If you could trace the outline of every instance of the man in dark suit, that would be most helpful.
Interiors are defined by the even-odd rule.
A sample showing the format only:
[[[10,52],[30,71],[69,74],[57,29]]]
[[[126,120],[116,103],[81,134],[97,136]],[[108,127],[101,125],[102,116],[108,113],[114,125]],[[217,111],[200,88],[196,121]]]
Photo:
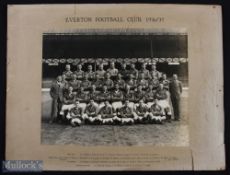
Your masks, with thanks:
[[[182,83],[178,80],[178,76],[175,74],[174,73],[173,78],[169,85],[169,90],[171,95],[171,99],[174,111],[175,120],[180,120],[180,98],[182,91]]]
[[[51,114],[51,118],[50,123],[53,123],[57,118],[60,110],[61,110],[63,95],[63,90],[64,84],[62,82],[62,76],[58,76],[56,81],[53,82],[51,87],[50,90],[50,95],[52,99],[52,105]]]

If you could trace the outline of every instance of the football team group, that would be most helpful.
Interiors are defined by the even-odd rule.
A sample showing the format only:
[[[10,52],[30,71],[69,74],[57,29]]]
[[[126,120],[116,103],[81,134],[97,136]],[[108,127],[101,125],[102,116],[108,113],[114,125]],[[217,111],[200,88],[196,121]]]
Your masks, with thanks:
[[[175,73],[169,81],[166,74],[157,70],[156,64],[152,64],[148,70],[145,63],[141,63],[141,67],[138,71],[134,63],[127,66],[125,64],[121,64],[116,67],[114,62],[110,62],[109,68],[105,71],[103,64],[98,65],[97,68],[89,64],[87,67],[87,71],[82,71],[82,65],[78,63],[76,70],[72,72],[70,64],[65,65],[65,70],[52,84],[50,91],[52,102],[51,118],[50,123],[56,122],[67,123],[73,126],[79,126],[83,124],[118,124],[122,125],[138,123],[156,123],[160,124],[166,122],[170,122],[173,120],[180,120],[180,101],[182,90],[182,84],[178,79],[178,77]]]

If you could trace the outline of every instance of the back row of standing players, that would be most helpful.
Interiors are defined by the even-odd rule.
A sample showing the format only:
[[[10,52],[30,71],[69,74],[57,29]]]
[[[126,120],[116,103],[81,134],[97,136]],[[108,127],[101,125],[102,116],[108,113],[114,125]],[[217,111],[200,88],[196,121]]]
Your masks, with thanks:
[[[116,69],[114,62],[110,62],[110,68],[104,70],[103,64],[99,64],[98,70],[94,71],[92,65],[88,65],[87,71],[83,71],[81,64],[77,65],[77,70],[73,72],[69,64],[66,65],[65,70],[61,76],[58,76],[57,81],[52,85],[50,93],[53,99],[52,112],[52,119],[55,118],[56,113],[62,113],[66,106],[73,104],[76,102],[87,104],[91,100],[98,104],[101,109],[105,101],[112,104],[115,109],[119,106],[121,102],[127,100],[131,103],[147,102],[149,106],[156,102],[156,99],[163,102],[161,105],[169,116],[167,117],[171,118],[171,111],[169,105],[164,101],[169,101],[170,97],[173,98],[173,106],[175,115],[175,119],[179,119],[179,108],[178,97],[182,91],[182,85],[177,79],[177,75],[173,75],[173,80],[170,82],[164,73],[157,71],[155,64],[151,65],[151,70],[146,69],[146,64],[142,64],[141,69],[137,70],[134,64],[131,64],[129,69],[126,69],[126,64],[121,64],[120,69]],[[60,88],[59,92],[57,93],[59,86]],[[172,91],[170,96],[169,90]],[[57,108],[55,111],[55,104]]]
[[[130,86],[131,90],[133,90],[139,86],[142,86],[142,89],[145,90],[150,87],[156,90],[160,83],[163,83],[164,88],[168,90],[169,82],[166,75],[156,70],[156,66],[154,63],[151,67],[151,70],[146,69],[146,64],[142,64],[141,70],[138,71],[133,63],[130,65],[130,69],[126,69],[126,65],[121,63],[121,69],[116,69],[114,62],[112,62],[109,69],[105,70],[103,64],[99,64],[98,70],[94,71],[92,65],[88,65],[88,69],[85,73],[82,69],[82,65],[79,64],[76,71],[72,72],[70,65],[66,65],[66,71],[64,71],[62,75],[63,81],[66,81],[66,85],[72,86],[74,90],[80,90],[81,86],[85,90],[90,90],[91,85],[95,85],[97,90],[102,90],[103,86],[106,86],[110,91],[114,88],[116,84],[120,86],[118,87],[123,90],[127,84]]]

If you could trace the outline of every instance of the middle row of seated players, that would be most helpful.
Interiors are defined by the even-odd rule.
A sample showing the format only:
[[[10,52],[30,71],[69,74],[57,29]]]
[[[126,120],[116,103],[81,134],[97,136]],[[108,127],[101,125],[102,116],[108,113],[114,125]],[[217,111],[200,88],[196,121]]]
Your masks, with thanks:
[[[141,99],[142,100],[143,100],[147,103],[148,107],[152,105],[154,100],[157,99],[159,104],[162,108],[169,118],[171,118],[171,111],[169,103],[169,92],[164,88],[163,84],[160,84],[157,90],[153,90],[152,86],[150,85],[147,91],[142,91],[142,86],[138,86],[137,90],[136,91],[130,90],[130,86],[126,85],[124,91],[120,90],[119,85],[115,83],[115,86],[113,90],[109,91],[107,87],[108,86],[103,86],[103,87],[102,91],[98,91],[97,92],[95,84],[91,87],[91,91],[87,92],[86,92],[81,86],[80,91],[74,92],[72,86],[69,86],[68,91],[64,93],[62,103],[62,107],[60,113],[62,115],[64,115],[65,111],[66,111],[73,107],[73,105],[75,101],[79,101],[80,102],[82,107],[85,108],[86,104],[90,101],[90,99],[94,101],[99,107],[99,108],[103,106],[105,101],[107,101],[111,104],[114,109],[118,108],[122,106],[122,101],[128,100],[130,106],[134,107],[135,103],[139,103]]]
[[[91,99],[89,103],[83,111],[83,109],[80,105],[79,101],[76,101],[73,107],[69,109],[67,114],[65,118],[66,121],[73,126],[79,126],[84,123],[95,124],[123,124],[146,123],[162,123],[166,118],[163,108],[158,104],[158,100],[156,98],[150,108],[146,104],[145,105],[143,100],[140,100],[138,105],[136,105],[134,109],[130,106],[129,100],[125,100],[124,105],[116,109],[113,108],[107,100],[104,102],[104,106],[100,107]]]

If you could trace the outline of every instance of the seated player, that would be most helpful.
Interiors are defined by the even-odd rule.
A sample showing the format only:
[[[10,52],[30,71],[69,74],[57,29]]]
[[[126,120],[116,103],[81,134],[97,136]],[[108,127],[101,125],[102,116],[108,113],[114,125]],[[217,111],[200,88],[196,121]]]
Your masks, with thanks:
[[[108,103],[110,102],[106,100],[104,103],[104,106],[99,110],[98,117],[101,120],[102,124],[113,124],[113,121],[116,114],[115,115],[113,107]]]
[[[137,90],[134,94],[134,101],[135,103],[139,103],[139,102],[142,98],[143,100],[145,96],[145,92],[142,90],[142,86],[138,86]]]
[[[92,84],[96,86],[96,89],[102,89],[103,83],[103,79],[101,79],[99,74],[96,74],[95,77],[95,79]]]
[[[159,84],[159,88],[156,90],[155,94],[155,98],[157,98],[159,100],[166,100],[167,98],[167,91],[164,89],[163,84]]]
[[[134,110],[134,120],[138,123],[146,123],[148,120],[149,110],[146,104],[145,105],[143,100],[140,100],[139,103],[140,104],[136,106]]]
[[[112,106],[115,110],[117,107],[121,107],[122,105],[123,96],[123,92],[119,89],[119,85],[117,84],[115,84],[115,87],[114,91],[111,92],[111,96]]]
[[[63,73],[62,78],[63,91],[63,95],[68,92],[68,90],[69,86],[70,86],[68,81],[66,79],[66,75],[64,74]]]
[[[110,67],[107,71],[107,73],[109,73],[112,78],[116,77],[118,73],[118,69],[115,68],[115,64],[116,63],[112,62],[110,63]]]
[[[96,103],[95,103],[93,99],[90,99],[89,104],[86,106],[85,111],[85,115],[84,113],[83,117],[85,120],[87,122],[91,124],[97,124],[101,123],[101,121],[100,116],[99,118],[97,114],[98,112],[98,107]]]
[[[145,78],[145,76],[143,72],[142,74],[141,72],[140,77],[137,82],[138,87],[139,86],[142,86],[143,89],[146,89],[148,86],[148,82]]]
[[[85,88],[83,89],[85,90],[89,89],[90,85],[91,87],[91,83],[88,79],[88,75],[86,73],[83,80],[81,83],[81,87]]]
[[[153,86],[150,84],[146,92],[145,93],[145,97],[144,98],[150,108],[151,104],[152,105],[155,98],[154,99],[155,95],[155,92],[153,90]]]
[[[149,110],[149,121],[152,123],[162,123],[166,118],[164,114],[164,111],[162,107],[158,104],[158,100],[156,99],[155,99],[153,104],[151,106]]]
[[[76,101],[73,108],[70,109],[66,117],[66,118],[73,127],[78,126],[80,126],[82,124],[83,120],[83,110],[81,106],[80,108],[79,101]]]
[[[130,89],[135,89],[137,84],[135,78],[134,80],[134,76],[131,74],[130,73],[128,80],[127,79],[126,84],[130,86]]]
[[[125,81],[122,79],[122,75],[119,73],[118,72],[117,78],[115,82],[117,84],[118,84],[120,89],[124,89],[125,85]]]
[[[105,78],[103,82],[104,82],[103,84],[105,87],[106,85],[108,89],[109,89],[113,88],[113,82],[110,78],[110,74],[108,73],[106,73],[105,76]]]
[[[81,104],[80,103],[81,107],[85,108],[83,107],[85,107],[87,102],[88,102],[89,98],[88,94],[85,92],[83,87],[80,87],[80,89],[78,92],[77,91],[76,98]]]
[[[88,95],[90,99],[92,99],[96,102],[98,103],[99,101],[98,97],[99,99],[98,95],[99,97],[99,93],[100,92],[96,91],[96,87],[97,86],[93,85],[91,86],[91,90]]]
[[[129,106],[131,106],[135,103],[133,103],[135,99],[134,96],[134,92],[130,90],[130,86],[126,84],[125,87],[124,96],[124,100],[129,100],[129,101],[131,105]]]
[[[107,86],[103,86],[102,92],[98,95],[98,100],[100,104],[99,103],[99,107],[102,107],[104,105],[104,101],[110,101],[111,99],[111,95],[109,91],[108,90]]]
[[[77,76],[74,74],[72,74],[72,78],[69,82],[69,85],[73,87],[73,91],[75,91],[79,90],[79,89],[81,85],[81,81],[79,80],[77,80]]]
[[[162,83],[165,89],[168,90],[169,90],[169,83],[170,83],[168,79],[167,80],[167,75],[165,74],[163,74],[161,79],[160,83]]]
[[[87,72],[85,72],[85,76],[87,76],[87,78],[91,81],[95,79],[95,72],[93,72],[93,70],[92,65],[88,65],[87,69],[88,68]]]
[[[76,76],[78,80],[83,80],[84,76],[84,71],[82,71],[82,66],[83,65],[79,64],[77,65],[77,69],[74,73]]]
[[[96,72],[96,74],[97,74],[99,79],[104,79],[105,73],[106,73],[104,69],[103,64],[99,64],[99,68]]]
[[[149,72],[150,76],[151,79],[152,77],[152,79],[156,77],[158,80],[161,78],[162,74],[161,72],[157,71],[156,66],[156,64],[152,64],[151,67],[151,71]]]
[[[120,108],[117,109],[117,117],[120,119],[116,119],[122,123],[120,124],[133,124],[134,122],[134,117],[133,110],[129,105],[129,100],[125,100],[125,104]]]
[[[63,94],[63,104],[60,112],[60,116],[61,114],[62,116],[66,114],[65,112],[66,112],[75,105],[74,104],[74,103],[76,99],[76,93],[73,92],[73,87],[70,86],[68,89],[67,93]]]
[[[159,85],[160,83],[157,77],[155,76],[157,75],[152,75],[148,82],[149,85],[152,85],[154,91],[155,90],[159,87]]]
[[[133,62],[130,66],[130,68],[128,72],[128,76],[129,78],[131,74],[135,80],[136,79],[138,78],[138,71],[135,67],[135,65]]]
[[[71,68],[69,64],[67,64],[65,68],[65,72],[64,70],[63,75],[67,76],[66,77],[66,80],[69,81],[71,80],[73,72],[72,73]]]
[[[149,77],[149,70],[146,69],[146,65],[144,62],[141,66],[141,70],[139,70],[138,75],[139,80],[141,78],[141,74],[144,74],[144,79],[148,79]]]
[[[168,118],[171,118],[171,114],[172,116],[169,100],[169,94],[167,90],[165,89],[164,88],[163,84],[159,84],[159,88],[156,90],[155,94],[155,98],[159,100],[158,101],[159,105],[163,108],[165,113]]]

